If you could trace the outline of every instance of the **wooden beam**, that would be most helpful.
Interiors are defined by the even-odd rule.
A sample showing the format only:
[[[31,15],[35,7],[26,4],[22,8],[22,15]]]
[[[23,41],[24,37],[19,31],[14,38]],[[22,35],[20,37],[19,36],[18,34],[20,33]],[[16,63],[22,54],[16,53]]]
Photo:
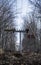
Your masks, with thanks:
[[[10,31],[15,32],[27,32],[28,34],[29,29],[24,30],[20,30],[10,29],[6,29],[3,31],[12,32]]]

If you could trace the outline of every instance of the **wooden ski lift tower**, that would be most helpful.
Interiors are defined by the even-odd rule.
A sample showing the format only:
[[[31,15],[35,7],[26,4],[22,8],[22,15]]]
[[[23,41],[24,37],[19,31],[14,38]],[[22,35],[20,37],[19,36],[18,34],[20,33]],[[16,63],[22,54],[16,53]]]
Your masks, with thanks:
[[[18,32],[20,33],[20,43],[21,47],[20,45],[20,50],[18,51],[22,52],[22,48],[21,39],[21,33],[28,33],[29,29],[24,30],[20,30],[12,29],[6,29],[3,31],[10,32],[12,31],[13,33]]]

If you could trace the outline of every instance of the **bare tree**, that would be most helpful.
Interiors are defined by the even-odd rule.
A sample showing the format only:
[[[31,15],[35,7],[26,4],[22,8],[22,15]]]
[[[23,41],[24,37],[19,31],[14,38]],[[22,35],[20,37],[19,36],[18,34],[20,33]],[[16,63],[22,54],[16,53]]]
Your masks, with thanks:
[[[12,39],[12,33],[9,33],[4,31],[5,28],[12,28],[12,25],[13,25],[13,18],[15,17],[13,16],[13,12],[11,11],[11,8],[14,2],[15,2],[15,0],[11,1],[10,0],[4,0],[4,1],[2,0],[1,5],[0,5],[0,47],[2,47],[2,48],[6,48],[3,46],[8,45],[6,46],[8,48],[9,45],[11,45],[13,43],[13,45],[12,46],[14,46],[14,43],[13,42],[14,42],[14,39],[13,42],[11,42],[12,40],[11,40],[8,42],[7,38],[8,38],[8,35],[11,36],[9,39]],[[9,45],[7,43],[9,43]]]

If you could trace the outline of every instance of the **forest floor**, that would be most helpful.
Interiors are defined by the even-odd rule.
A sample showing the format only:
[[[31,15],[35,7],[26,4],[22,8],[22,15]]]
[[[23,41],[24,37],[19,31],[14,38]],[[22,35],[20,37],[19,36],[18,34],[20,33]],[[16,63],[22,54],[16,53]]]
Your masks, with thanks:
[[[41,65],[41,53],[29,52],[31,53],[21,53],[23,54],[17,53],[15,53],[11,52],[13,53],[9,52],[5,52],[7,53],[0,54],[0,65],[22,65],[20,64],[27,65],[25,64],[30,65]]]

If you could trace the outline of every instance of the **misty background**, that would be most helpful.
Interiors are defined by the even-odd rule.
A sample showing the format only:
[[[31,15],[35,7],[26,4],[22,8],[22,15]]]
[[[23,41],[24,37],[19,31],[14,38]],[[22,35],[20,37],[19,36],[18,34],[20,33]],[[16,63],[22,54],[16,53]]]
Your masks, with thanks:
[[[8,50],[19,51],[21,46],[20,43],[20,33],[16,32],[14,34],[11,30],[11,32],[7,32],[3,30],[6,29],[11,29],[15,28],[17,30],[22,30],[29,29],[29,32],[27,33],[21,33],[21,37],[22,51],[27,51],[25,52],[30,51],[40,51],[41,53],[41,0],[0,0],[0,48],[7,49]],[[35,37],[29,37],[29,35],[33,35]]]

